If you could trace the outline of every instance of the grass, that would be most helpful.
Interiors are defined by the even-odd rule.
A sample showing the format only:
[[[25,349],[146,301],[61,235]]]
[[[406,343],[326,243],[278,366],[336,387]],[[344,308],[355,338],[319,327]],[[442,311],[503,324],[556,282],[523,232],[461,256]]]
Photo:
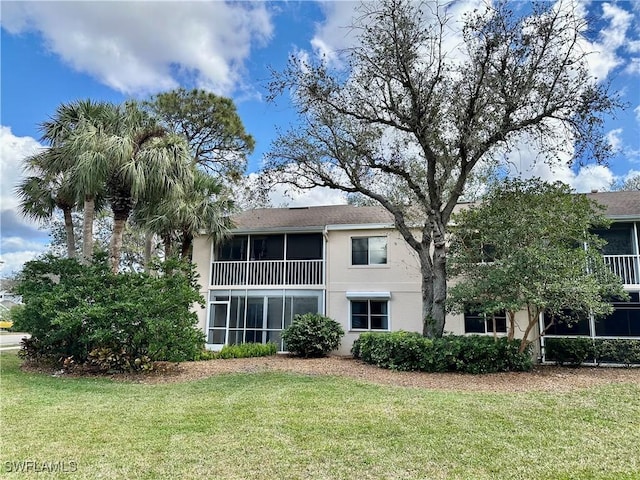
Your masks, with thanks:
[[[537,393],[517,394],[458,393],[365,384],[350,379],[270,373],[225,375],[181,384],[145,385],[92,378],[61,378],[20,372],[16,354],[2,353],[0,394],[2,426],[0,469],[8,478],[73,478],[190,479],[194,478],[337,479],[640,479],[640,387],[622,384],[560,394]],[[67,469],[67,473],[33,472],[49,465]],[[31,461],[30,471],[15,472],[24,461]]]

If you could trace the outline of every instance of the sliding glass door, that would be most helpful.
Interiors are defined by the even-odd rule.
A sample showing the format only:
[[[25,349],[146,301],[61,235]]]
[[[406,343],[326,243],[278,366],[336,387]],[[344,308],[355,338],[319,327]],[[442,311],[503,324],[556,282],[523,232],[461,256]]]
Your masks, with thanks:
[[[210,292],[208,338],[208,348],[219,349],[223,344],[260,343],[275,342],[281,351],[286,349],[281,340],[281,333],[298,314],[322,312],[322,290],[263,290],[257,291],[228,290]]]

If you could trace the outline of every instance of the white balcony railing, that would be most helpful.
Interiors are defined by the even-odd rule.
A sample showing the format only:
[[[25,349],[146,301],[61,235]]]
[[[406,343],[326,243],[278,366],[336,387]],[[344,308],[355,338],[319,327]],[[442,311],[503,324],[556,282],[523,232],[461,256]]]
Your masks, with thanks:
[[[605,264],[607,264],[612,271],[614,273],[620,277],[624,285],[640,285],[640,255],[605,255],[604,258]]]
[[[218,286],[245,285],[323,285],[323,260],[270,260],[268,261],[233,261],[213,262],[212,267],[212,273],[211,284]]]

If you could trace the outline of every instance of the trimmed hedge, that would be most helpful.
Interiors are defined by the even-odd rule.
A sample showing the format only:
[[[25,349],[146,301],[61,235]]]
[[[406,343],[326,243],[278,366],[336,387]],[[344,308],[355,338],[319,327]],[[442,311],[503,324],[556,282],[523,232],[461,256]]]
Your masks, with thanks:
[[[572,338],[546,338],[545,343],[545,360],[552,361],[559,365],[579,366],[584,363],[592,363],[601,364],[605,363],[622,364],[628,366],[640,364],[640,340],[624,339],[596,339],[580,337]]]
[[[596,339],[596,343],[597,359],[599,363],[614,363],[623,364],[627,366],[636,365],[640,365],[640,340],[610,339]]]
[[[482,336],[447,336],[436,339],[428,339],[415,332],[398,331],[387,333],[364,333],[353,343],[352,352],[353,356],[371,364],[384,368],[406,371],[443,372],[459,372],[476,374],[509,371],[527,371],[533,367],[529,349],[519,353],[520,341]]]
[[[576,338],[549,338],[545,340],[545,359],[554,361],[559,365],[579,366],[583,363],[588,362],[594,362],[596,355],[596,349],[593,340],[589,338],[580,337]]]

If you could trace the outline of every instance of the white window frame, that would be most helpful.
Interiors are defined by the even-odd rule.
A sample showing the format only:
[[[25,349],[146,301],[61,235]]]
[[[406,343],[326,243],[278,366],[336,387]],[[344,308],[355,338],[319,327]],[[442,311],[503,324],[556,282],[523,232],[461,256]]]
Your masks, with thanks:
[[[388,246],[389,244],[387,235],[364,235],[362,236],[354,236],[350,237],[350,253],[351,261],[350,263],[352,267],[383,267],[389,265],[389,261],[388,254],[389,256]],[[385,241],[385,246],[386,254],[385,263],[371,263],[371,250],[369,246],[369,239],[373,238],[383,238]],[[353,243],[354,239],[367,239],[367,264],[354,264],[353,251]]]
[[[390,294],[387,292],[371,292],[371,296],[364,296],[361,294],[357,294],[353,292],[347,292],[347,297],[349,301],[349,331],[368,332],[366,331],[377,332],[386,332],[391,331],[391,315]],[[371,301],[376,302],[386,302],[386,317],[387,329],[377,329],[371,328]],[[353,328],[353,301],[367,302],[367,328]]]
[[[484,320],[485,332],[466,332],[466,318],[467,314],[465,311],[463,314],[463,326],[465,335],[494,335],[493,329],[488,329],[492,322],[492,319],[490,315],[484,314],[472,315],[478,317],[483,316]],[[506,311],[504,316],[505,320],[505,331],[496,331],[496,336],[507,336],[509,328],[508,319],[508,315]]]

